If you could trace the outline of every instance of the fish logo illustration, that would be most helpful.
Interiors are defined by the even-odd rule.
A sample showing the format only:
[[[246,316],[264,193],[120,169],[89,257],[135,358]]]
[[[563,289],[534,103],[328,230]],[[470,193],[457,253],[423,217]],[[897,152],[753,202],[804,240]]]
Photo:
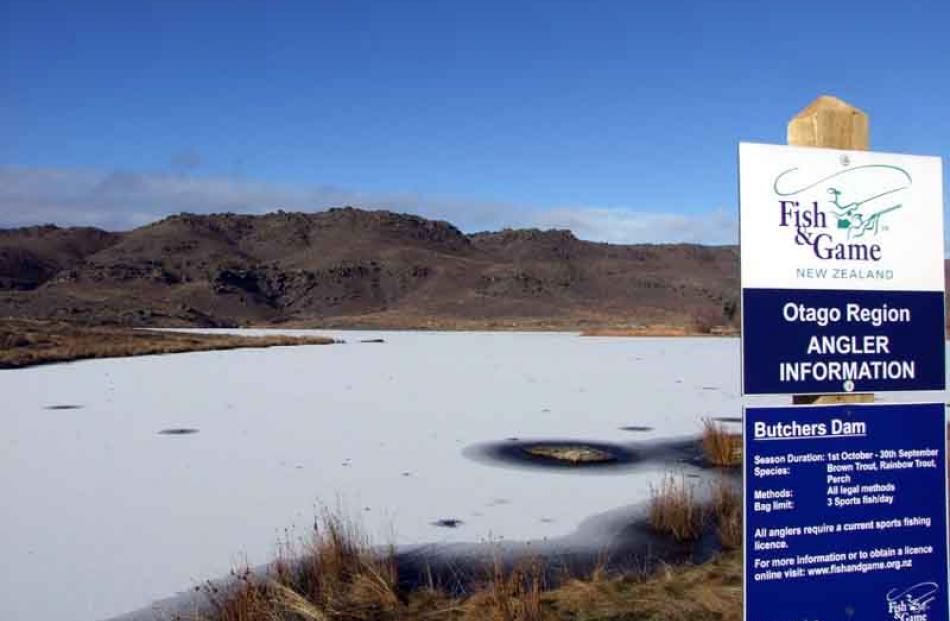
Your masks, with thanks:
[[[929,611],[931,604],[935,601],[939,587],[936,582],[922,582],[904,589],[895,588],[890,590],[886,595],[887,610],[895,621],[931,621]]]
[[[773,190],[778,199],[778,225],[793,230],[796,245],[809,247],[817,259],[879,262],[885,253],[878,236],[889,229],[895,213],[905,209],[905,191],[912,186],[912,177],[908,171],[896,166],[884,164],[870,164],[845,168],[829,174],[806,173],[797,168],[791,168],[782,172],[774,179]]]
[[[834,187],[829,187],[827,191],[831,196],[831,211],[837,222],[837,229],[846,230],[848,239],[863,237],[867,234],[876,235],[881,231],[881,219],[887,214],[902,208],[903,204],[899,203],[882,207],[876,209],[866,207],[867,200],[849,203],[844,205],[841,204],[842,191]]]

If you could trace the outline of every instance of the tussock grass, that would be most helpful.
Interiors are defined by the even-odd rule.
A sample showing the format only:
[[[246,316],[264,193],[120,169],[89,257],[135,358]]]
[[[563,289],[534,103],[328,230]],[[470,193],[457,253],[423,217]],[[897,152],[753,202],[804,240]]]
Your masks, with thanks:
[[[727,431],[724,425],[710,419],[704,419],[703,424],[702,445],[704,456],[708,463],[718,467],[739,467],[742,463],[742,444],[741,435]]]
[[[703,509],[696,499],[693,487],[686,480],[685,476],[677,478],[671,474],[667,474],[658,486],[651,487],[651,497],[649,511],[649,524],[658,533],[667,534],[680,541],[696,540],[702,533],[703,519]]]
[[[496,557],[488,580],[475,591],[461,607],[465,619],[482,619],[493,621],[541,621],[545,618],[542,608],[542,596],[544,592],[544,572],[542,562],[538,559],[529,559],[517,564],[509,570],[505,568],[500,560]]]
[[[373,548],[357,524],[326,510],[316,522],[310,539],[299,550],[289,542],[281,547],[281,552],[267,576],[256,576],[247,570],[233,574],[233,585],[223,592],[212,584],[204,588],[212,609],[205,621],[277,621],[303,619],[318,621],[344,620],[349,621],[393,620],[403,618],[408,608],[398,592],[395,560],[392,552],[381,554]]]
[[[735,550],[741,548],[743,533],[743,521],[742,500],[735,487],[726,480],[720,479],[714,485],[712,497],[712,508],[716,523],[716,531],[721,547],[726,550]]]
[[[195,619],[214,619],[214,621],[269,621],[273,618],[271,614],[274,610],[273,599],[267,583],[259,583],[249,569],[238,571],[232,571],[233,584],[223,588],[209,582],[201,589],[206,596],[211,608],[211,614],[197,617]],[[184,618],[176,617],[174,621],[184,621]]]
[[[384,553],[373,549],[371,543],[358,524],[325,510],[322,517],[315,523],[311,539],[296,562],[293,558],[279,560],[275,567],[278,602],[284,606],[302,610],[304,601],[327,618],[365,619],[396,618],[404,611],[405,603],[398,593],[398,578],[394,554],[391,548]],[[308,618],[319,618],[317,612],[310,611]]]
[[[200,351],[299,345],[330,344],[334,340],[324,337],[255,336],[215,335],[138,330],[122,327],[90,327],[60,322],[11,319],[0,319],[0,368],[17,368],[49,363],[96,358],[105,358]]]
[[[594,575],[586,579],[572,580],[548,596],[549,608],[555,610],[557,621],[740,621],[742,614],[742,600],[741,583],[742,565],[741,558],[737,553],[728,553],[700,566],[686,565],[675,567],[665,567],[655,574],[644,577]]]
[[[664,567],[657,574],[612,575],[600,566],[584,578],[565,575],[554,588],[546,583],[546,567],[541,559],[528,559],[507,568],[496,556],[485,569],[484,579],[462,595],[450,595],[429,584],[408,589],[400,588],[396,579],[397,569],[393,552],[376,549],[354,523],[326,512],[318,521],[311,540],[293,552],[287,545],[266,575],[256,576],[246,570],[236,573],[229,587],[205,586],[211,607],[208,613],[192,619],[203,621],[615,621],[622,619],[660,621],[738,621],[741,614],[741,557],[732,552],[701,566]]]

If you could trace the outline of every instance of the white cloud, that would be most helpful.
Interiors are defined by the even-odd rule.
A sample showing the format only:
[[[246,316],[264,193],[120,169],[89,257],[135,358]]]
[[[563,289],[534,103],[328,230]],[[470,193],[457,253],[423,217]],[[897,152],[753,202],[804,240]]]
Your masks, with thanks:
[[[198,176],[182,173],[153,173],[0,166],[0,226],[17,226],[48,222],[64,225],[92,225],[117,230],[130,228],[179,212],[206,213],[224,212],[261,213],[282,209],[286,211],[317,211],[332,207],[350,205],[370,209],[389,209],[449,220],[464,226],[478,227],[493,224],[503,214],[513,210],[508,205],[483,201],[472,201],[407,194],[368,193],[331,186],[290,186],[226,177]]]
[[[395,193],[370,193],[326,185],[308,186],[281,185],[243,179],[162,172],[154,173],[0,166],[0,228],[44,223],[96,226],[113,230],[130,229],[178,212],[211,213],[221,212],[260,213],[278,210],[311,212],[346,205],[369,209],[386,209],[446,220],[466,231],[527,227],[570,229],[581,239],[622,243],[669,242],[735,243],[736,219],[721,211],[695,215],[644,213],[626,209],[578,208],[543,209],[495,202]]]
[[[538,213],[535,217],[536,226],[543,228],[564,228],[572,230],[577,237],[583,239],[616,243],[670,243],[674,242],[720,244],[737,244],[737,219],[724,210],[695,214],[657,213],[642,212],[626,209],[584,208],[557,208]]]

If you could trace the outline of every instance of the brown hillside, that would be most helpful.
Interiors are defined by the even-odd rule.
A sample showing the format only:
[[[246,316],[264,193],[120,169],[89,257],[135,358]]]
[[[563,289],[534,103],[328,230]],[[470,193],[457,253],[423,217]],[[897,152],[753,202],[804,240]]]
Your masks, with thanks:
[[[580,241],[567,231],[512,230],[466,235],[450,224],[409,215],[344,208],[309,214],[281,212],[258,216],[225,214],[173,216],[123,234],[90,229],[63,229],[50,226],[0,231],[0,315],[134,325],[235,325],[284,322],[330,326],[455,327],[499,326],[554,327],[667,323],[710,326],[734,322],[738,284],[737,248],[690,245],[618,245]]]
[[[63,269],[80,262],[86,257],[114,243],[119,235],[92,228],[72,228],[64,229],[48,225],[6,230],[0,229],[0,290],[30,290],[47,281]]]

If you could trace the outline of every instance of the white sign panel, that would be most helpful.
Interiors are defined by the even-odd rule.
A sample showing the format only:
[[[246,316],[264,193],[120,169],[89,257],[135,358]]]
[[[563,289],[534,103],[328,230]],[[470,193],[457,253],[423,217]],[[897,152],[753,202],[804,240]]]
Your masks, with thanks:
[[[741,143],[739,153],[743,379],[743,394],[818,394],[945,389],[944,253],[941,162],[940,158]]]
[[[908,291],[942,291],[944,287],[944,243],[942,219],[942,171],[940,158],[881,153],[742,143],[739,147],[741,271],[743,288]]]

